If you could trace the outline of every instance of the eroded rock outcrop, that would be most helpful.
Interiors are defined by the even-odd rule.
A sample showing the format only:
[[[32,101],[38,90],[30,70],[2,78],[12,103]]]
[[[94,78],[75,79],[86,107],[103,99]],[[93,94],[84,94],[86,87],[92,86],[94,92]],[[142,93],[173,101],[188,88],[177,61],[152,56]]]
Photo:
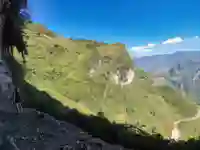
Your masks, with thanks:
[[[108,81],[108,79],[115,84],[123,86],[130,84],[131,84],[135,76],[135,72],[134,71],[132,61],[124,45],[122,44],[113,44],[111,45],[107,44],[102,44],[101,47],[100,47],[90,44],[90,47],[93,51],[91,56],[89,60],[89,66],[90,68],[88,73],[90,77],[101,76],[101,75],[105,77],[106,81]]]
[[[135,75],[135,73],[133,69],[131,68],[125,68],[127,69],[121,68],[123,69],[119,68],[118,68],[116,72],[109,72],[109,71],[105,73],[104,74],[105,78],[106,78],[113,82],[114,84],[123,86],[131,84],[133,82]],[[97,71],[97,69],[91,68],[89,72],[89,76],[92,77],[94,76]]]
[[[128,68],[126,69],[121,69],[123,70],[118,69],[116,73],[112,73],[112,79],[113,79],[115,84],[120,84],[118,85],[124,86],[132,83],[132,82],[134,78],[135,74],[134,70],[130,69],[132,68]]]

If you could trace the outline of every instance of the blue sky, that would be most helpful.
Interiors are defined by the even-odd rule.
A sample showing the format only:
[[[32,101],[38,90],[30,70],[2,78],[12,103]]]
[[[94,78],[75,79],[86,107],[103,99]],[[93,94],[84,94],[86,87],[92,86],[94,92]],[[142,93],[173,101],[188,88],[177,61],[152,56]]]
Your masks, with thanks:
[[[180,37],[182,40],[188,38],[200,35],[200,0],[170,0],[166,1],[160,0],[100,0],[102,1],[87,0],[29,0],[29,8],[34,21],[39,22],[58,33],[68,37],[72,37],[92,39],[109,42],[121,42],[126,44],[130,52],[139,56],[140,51],[136,48],[138,50],[134,50],[134,46],[143,46],[149,44],[153,55],[157,49],[162,51],[162,47],[160,43],[172,38],[177,39]],[[152,48],[152,44],[159,44],[156,50],[154,45]],[[179,40],[179,43],[184,43],[184,41]],[[140,54],[143,54],[142,49]]]

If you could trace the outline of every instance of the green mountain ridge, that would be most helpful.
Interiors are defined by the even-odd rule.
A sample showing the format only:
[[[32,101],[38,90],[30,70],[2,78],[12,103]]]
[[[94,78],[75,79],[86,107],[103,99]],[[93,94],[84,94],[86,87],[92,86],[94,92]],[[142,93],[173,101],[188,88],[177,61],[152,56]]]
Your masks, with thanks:
[[[48,30],[40,25],[36,24],[27,24],[24,30],[25,34],[24,38],[27,42],[29,54],[27,58],[27,62],[24,68],[25,72],[24,79],[29,83],[59,100],[62,104],[71,108],[74,108],[85,114],[103,115],[111,121],[119,123],[126,123],[135,125],[148,132],[151,133],[156,131],[166,137],[170,137],[174,121],[183,118],[195,115],[197,108],[196,104],[188,100],[188,97],[183,98],[180,93],[166,86],[153,86],[153,81],[150,75],[133,65],[124,45],[119,43],[113,44],[107,44],[101,43],[91,40],[77,40],[69,39],[53,34]],[[15,80],[23,90],[23,97],[27,106],[34,107],[43,104],[55,111],[59,111],[65,113],[60,109],[45,103],[45,101],[36,95],[26,95],[28,89],[25,88],[18,78],[17,71],[16,71]],[[15,52],[15,56],[18,62],[22,64],[21,56]],[[127,83],[131,78],[132,82]]]

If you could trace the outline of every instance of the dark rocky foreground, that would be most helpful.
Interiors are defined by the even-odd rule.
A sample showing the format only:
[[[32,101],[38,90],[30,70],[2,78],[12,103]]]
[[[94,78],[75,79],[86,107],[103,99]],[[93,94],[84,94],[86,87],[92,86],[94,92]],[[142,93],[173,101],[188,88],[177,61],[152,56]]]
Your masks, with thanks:
[[[22,113],[14,113],[10,112],[0,111],[0,150],[123,150],[125,149],[119,146],[110,145],[85,133],[78,128],[68,123],[64,122],[58,121],[52,117],[47,114],[38,112],[34,110],[27,109]]]

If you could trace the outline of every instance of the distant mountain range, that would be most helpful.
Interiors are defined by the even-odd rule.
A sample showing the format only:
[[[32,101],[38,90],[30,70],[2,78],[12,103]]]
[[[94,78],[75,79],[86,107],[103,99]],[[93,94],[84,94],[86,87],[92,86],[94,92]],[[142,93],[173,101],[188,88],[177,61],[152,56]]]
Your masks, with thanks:
[[[134,64],[139,67],[143,69],[147,72],[154,72],[154,73],[158,71],[160,72],[161,71],[170,69],[170,68],[179,63],[181,64],[184,63],[192,61],[199,61],[200,63],[200,51],[181,51],[171,54],[156,55],[152,56],[146,56],[138,58],[134,58]]]
[[[134,60],[134,64],[138,67],[142,68],[143,69],[147,72],[149,72],[156,76],[162,76],[174,87],[183,91],[188,94],[193,96],[197,101],[199,104],[200,102],[200,93],[199,95],[200,87],[200,82],[199,78],[200,74],[200,52],[198,51],[186,51],[182,52],[178,52],[171,54],[159,55],[151,56],[147,56],[139,58],[135,58]]]

